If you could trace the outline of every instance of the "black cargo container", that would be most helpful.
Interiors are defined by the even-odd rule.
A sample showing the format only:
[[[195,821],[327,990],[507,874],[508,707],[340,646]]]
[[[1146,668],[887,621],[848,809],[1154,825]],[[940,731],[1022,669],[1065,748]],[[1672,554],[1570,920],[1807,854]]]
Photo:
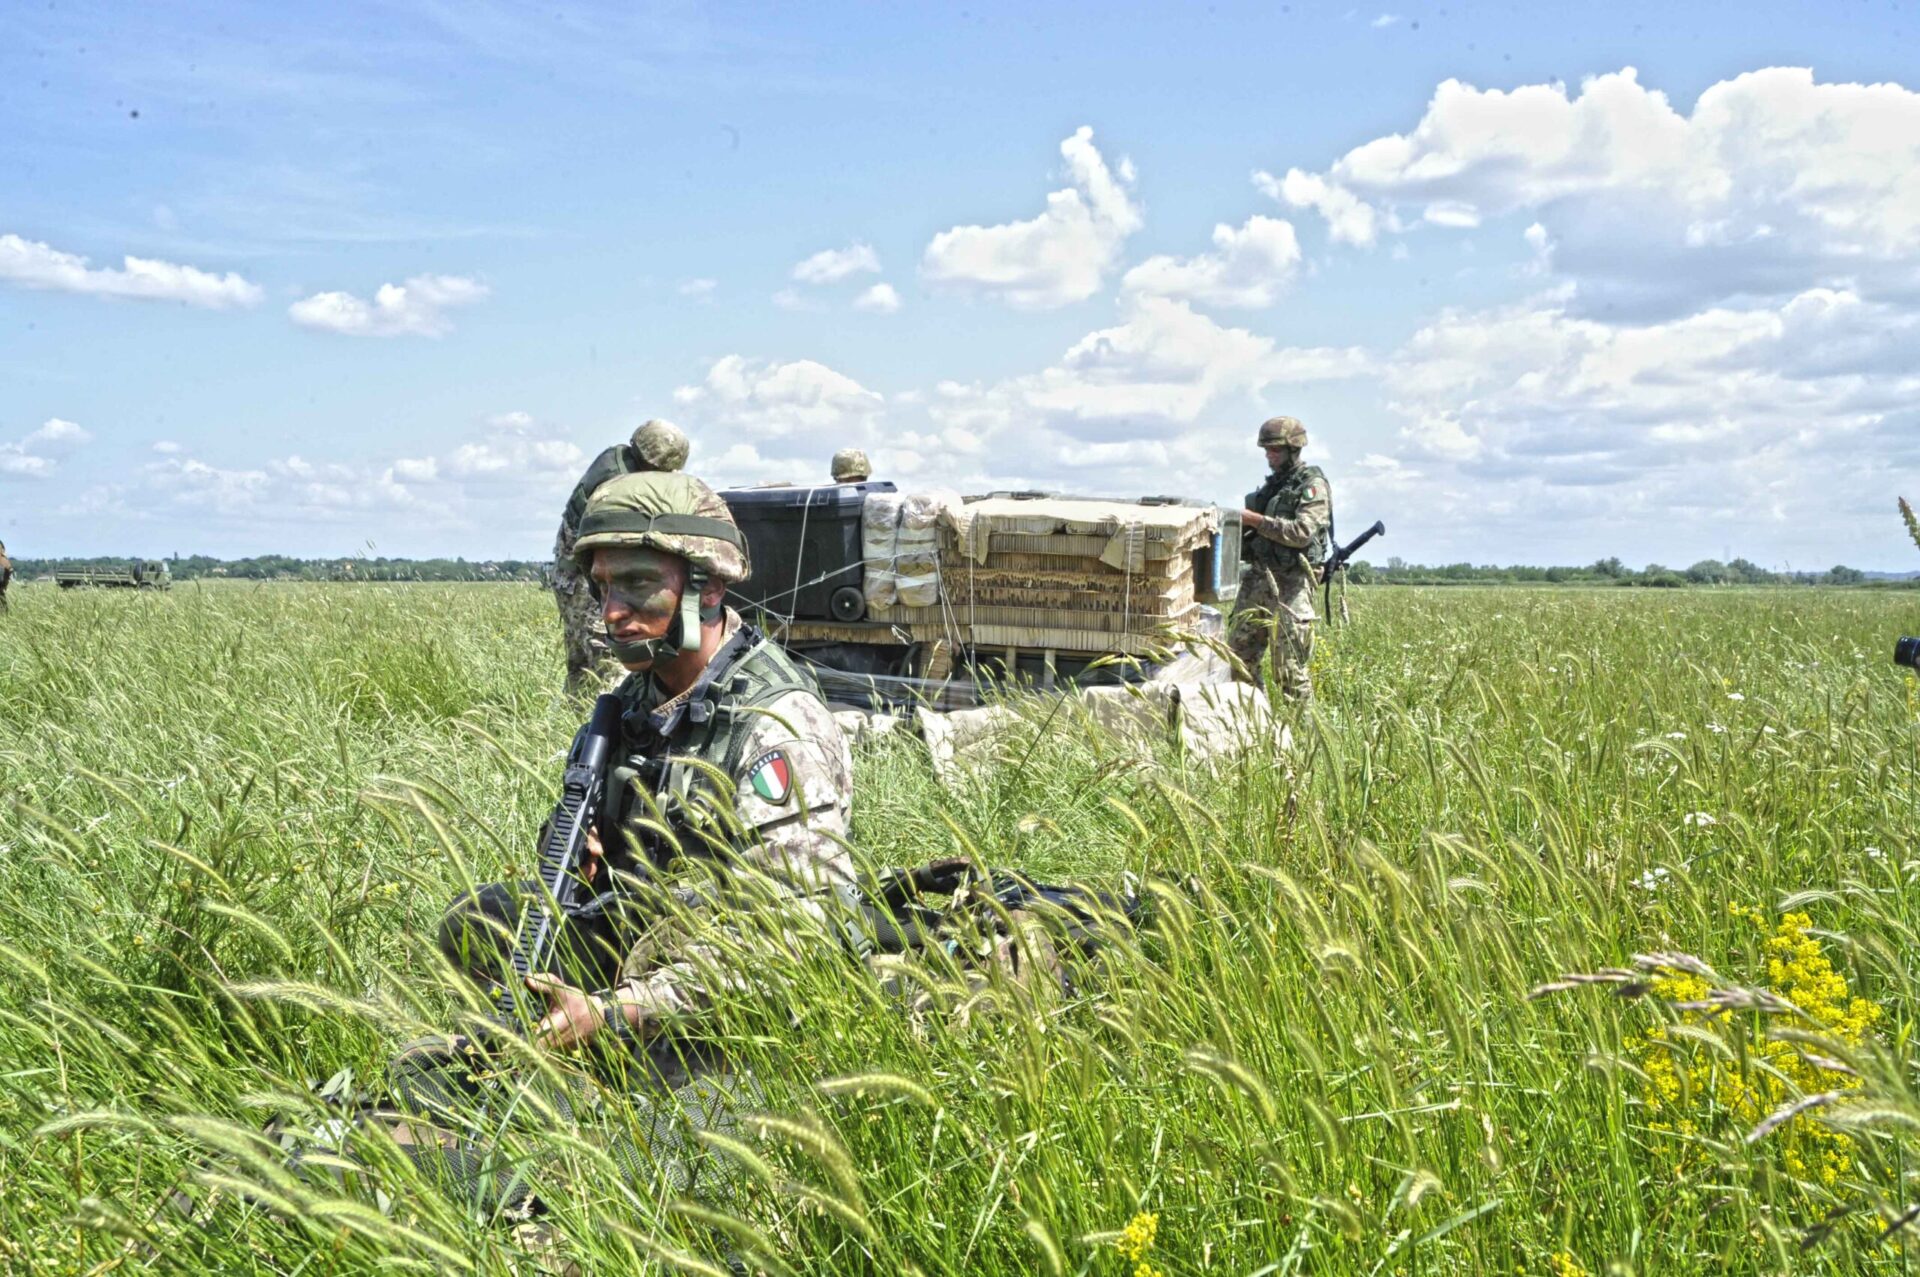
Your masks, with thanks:
[[[893,482],[856,483],[728,489],[721,492],[750,547],[752,578],[731,589],[731,601],[783,618],[852,622],[864,617],[861,522],[866,493],[896,491]]]

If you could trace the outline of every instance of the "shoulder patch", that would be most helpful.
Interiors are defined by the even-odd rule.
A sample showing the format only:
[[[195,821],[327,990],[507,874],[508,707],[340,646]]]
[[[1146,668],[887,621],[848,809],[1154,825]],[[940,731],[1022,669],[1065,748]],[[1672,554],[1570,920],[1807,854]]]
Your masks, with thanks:
[[[1304,493],[1303,500],[1314,500],[1322,498],[1327,494],[1322,482],[1316,481],[1309,484]]]
[[[764,754],[752,764],[747,773],[747,782],[754,794],[767,803],[780,806],[787,802],[792,792],[792,767],[783,750],[773,749]]]

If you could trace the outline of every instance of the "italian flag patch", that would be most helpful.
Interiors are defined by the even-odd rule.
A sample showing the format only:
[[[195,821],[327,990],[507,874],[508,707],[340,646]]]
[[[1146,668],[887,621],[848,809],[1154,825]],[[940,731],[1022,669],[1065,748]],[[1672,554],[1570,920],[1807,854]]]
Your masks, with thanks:
[[[791,767],[783,752],[779,750],[774,750],[761,757],[749,771],[748,782],[753,792],[764,801],[776,805],[784,804],[791,795]]]

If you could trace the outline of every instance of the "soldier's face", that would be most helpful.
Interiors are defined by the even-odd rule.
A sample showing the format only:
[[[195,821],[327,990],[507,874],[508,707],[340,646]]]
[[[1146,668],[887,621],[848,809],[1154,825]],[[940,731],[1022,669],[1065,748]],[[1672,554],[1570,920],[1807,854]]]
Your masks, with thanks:
[[[687,565],[683,559],[650,548],[604,548],[596,550],[590,574],[600,597],[602,618],[611,634],[625,643],[665,637],[679,608],[682,592],[687,584]]]
[[[1291,468],[1297,458],[1298,450],[1289,446],[1277,445],[1264,449],[1271,471],[1278,472]]]

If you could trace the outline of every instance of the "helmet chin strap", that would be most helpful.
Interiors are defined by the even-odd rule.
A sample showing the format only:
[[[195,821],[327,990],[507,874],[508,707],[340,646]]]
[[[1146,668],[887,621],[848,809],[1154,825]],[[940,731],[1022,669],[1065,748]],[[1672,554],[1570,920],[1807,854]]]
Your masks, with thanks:
[[[703,607],[701,600],[708,579],[704,572],[691,572],[682,593],[678,612],[665,635],[656,638],[625,642],[609,633],[610,645],[614,655],[623,664],[639,664],[649,666],[700,649],[703,623],[719,619],[721,608],[717,605],[711,608]]]

